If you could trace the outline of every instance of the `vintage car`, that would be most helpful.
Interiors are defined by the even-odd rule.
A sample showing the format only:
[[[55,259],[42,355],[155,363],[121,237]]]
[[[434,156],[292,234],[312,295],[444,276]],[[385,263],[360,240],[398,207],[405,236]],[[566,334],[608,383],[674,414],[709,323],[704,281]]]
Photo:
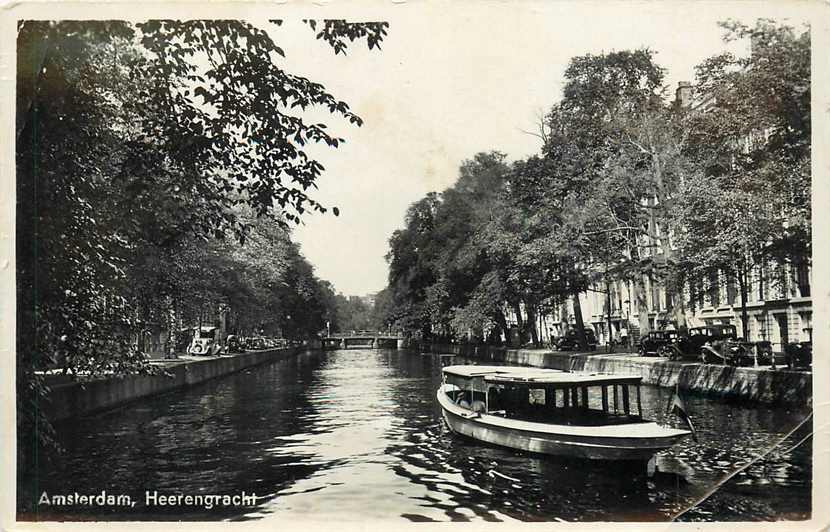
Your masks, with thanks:
[[[245,340],[245,349],[250,350],[260,349],[263,345],[261,337],[253,337],[247,337]]]
[[[187,352],[195,333],[195,328],[191,328],[183,328],[176,331],[175,340],[173,347],[174,352],[177,353]]]
[[[195,332],[186,353],[193,355],[218,356],[222,350],[218,336],[219,332],[217,327],[205,327],[195,328]]]
[[[638,354],[641,356],[655,355],[660,356],[666,356],[663,347],[671,343],[679,337],[679,332],[672,330],[661,330],[657,331],[652,331],[641,337],[638,343]]]
[[[698,337],[696,344],[702,342],[700,349],[701,358],[704,363],[720,363],[735,366],[752,366],[755,360],[754,344],[738,338],[735,326],[728,324],[717,324],[690,329],[690,336],[693,334]]]
[[[275,347],[280,348],[284,348],[288,346],[288,342],[286,339],[282,338],[276,338],[275,341]]]
[[[558,351],[579,349],[579,341],[576,329],[569,329],[565,335],[557,339],[555,346]],[[597,345],[597,340],[593,330],[586,327],[584,330],[588,345],[588,349],[592,351],[596,349]]]
[[[812,361],[812,342],[810,341],[790,343],[785,345],[784,349],[786,364],[789,369],[811,369]]]
[[[759,365],[766,365],[779,364],[783,362],[773,351],[771,341],[757,341],[750,344],[755,346],[757,350],[757,360]]]
[[[735,326],[727,324],[717,324],[690,328],[687,335],[679,335],[670,342],[662,347],[660,354],[672,360],[689,360],[702,361],[706,363],[722,363],[739,366],[753,366],[757,361],[757,365],[772,365],[775,356],[770,341],[763,341],[749,342],[737,337]]]
[[[236,335],[231,334],[226,338],[225,347],[225,353],[238,353],[243,351],[244,347],[241,338]]]
[[[699,361],[703,360],[703,349],[705,345],[711,345],[727,338],[735,339],[735,330],[733,325],[711,325],[689,328],[687,335],[677,332],[659,347],[658,354],[671,360],[692,360]]]

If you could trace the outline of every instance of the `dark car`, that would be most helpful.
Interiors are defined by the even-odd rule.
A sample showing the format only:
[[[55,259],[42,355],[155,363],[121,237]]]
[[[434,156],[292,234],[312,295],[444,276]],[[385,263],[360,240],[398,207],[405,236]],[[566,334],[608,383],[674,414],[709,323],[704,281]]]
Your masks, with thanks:
[[[225,347],[227,353],[238,353],[244,350],[242,339],[236,335],[229,335],[226,339],[226,343]]]
[[[665,342],[659,346],[658,354],[671,360],[692,360],[699,361],[704,359],[704,346],[712,346],[728,340],[736,342],[736,331],[734,326],[723,324],[691,327],[686,335],[676,332]]]
[[[557,350],[561,351],[579,349],[579,341],[576,329],[569,329],[565,335],[557,339],[555,346]],[[588,349],[592,351],[596,349],[597,345],[596,337],[593,330],[586,327],[584,330],[587,343],[588,343]]]
[[[640,356],[658,355],[663,356],[663,347],[669,344],[678,337],[678,332],[673,330],[660,330],[658,331],[652,331],[641,337],[638,344],[638,352]]]
[[[786,364],[789,369],[811,369],[812,361],[812,342],[810,341],[790,343],[785,345],[784,349]]]
[[[757,360],[759,365],[772,365],[773,362],[778,363],[782,361],[774,354],[771,341],[757,341],[750,344],[757,349]]]
[[[264,339],[261,337],[246,337],[245,348],[248,350],[252,350],[263,349],[265,346]]]
[[[736,366],[748,366],[754,364],[754,344],[738,338],[735,326],[727,324],[717,324],[690,329],[690,335],[694,330],[699,338],[697,342],[701,344],[700,351],[703,363],[713,362]]]
[[[759,365],[769,365],[773,363],[774,355],[770,341],[761,341],[749,342],[737,337],[736,327],[728,324],[718,324],[690,328],[688,334],[679,337],[663,347],[661,355],[666,356],[672,360],[693,360],[697,361],[721,363],[738,366],[750,366],[755,364],[756,360]]]

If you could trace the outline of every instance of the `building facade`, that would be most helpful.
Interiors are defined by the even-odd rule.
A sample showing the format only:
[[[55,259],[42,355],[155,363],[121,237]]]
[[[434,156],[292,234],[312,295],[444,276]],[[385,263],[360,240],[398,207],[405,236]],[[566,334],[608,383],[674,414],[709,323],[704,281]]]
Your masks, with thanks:
[[[676,302],[660,282],[650,278],[644,278],[647,296],[648,322],[651,329],[673,328],[677,325],[673,319],[678,311],[682,313],[689,327],[714,324],[731,324],[736,326],[738,335],[750,341],[770,341],[775,351],[782,351],[787,343],[812,340],[811,266],[807,260],[796,264],[778,264],[771,262],[753,268],[747,276],[747,295],[745,306],[734,278],[722,273],[708,281],[709,289],[692,291],[689,287]],[[592,286],[587,293],[579,296],[585,325],[592,327],[601,343],[606,343],[611,339],[618,341],[625,336],[635,340],[639,335],[639,316],[631,282],[616,281],[607,286]],[[715,101],[710,95],[694,98],[692,84],[680,81],[676,93],[675,104],[694,112],[705,112]],[[751,143],[766,142],[768,131],[747,136],[742,142],[748,151]],[[567,323],[574,324],[573,305],[569,305]],[[743,317],[744,306],[747,317],[745,331]],[[657,254],[662,251],[656,245]]]

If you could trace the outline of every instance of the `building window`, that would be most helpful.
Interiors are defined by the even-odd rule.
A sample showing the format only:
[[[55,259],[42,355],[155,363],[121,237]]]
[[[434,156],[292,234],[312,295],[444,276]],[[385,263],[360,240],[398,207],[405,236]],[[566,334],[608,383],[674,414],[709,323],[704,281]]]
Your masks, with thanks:
[[[733,274],[728,274],[726,280],[726,296],[727,300],[726,303],[731,306],[735,304],[737,291],[735,284],[735,278]]]
[[[711,273],[709,276],[709,288],[708,293],[709,299],[711,306],[716,307],[720,306],[720,294],[719,277],[717,273]]]
[[[759,316],[755,317],[757,334],[756,338],[760,340],[767,340],[767,332],[766,327],[765,316]]]
[[[796,281],[801,297],[810,297],[811,293],[811,289],[809,275],[809,265],[804,261],[797,263],[796,270]]]
[[[812,341],[812,312],[810,311],[799,313],[799,316],[802,328],[801,331],[801,341]]]
[[[652,310],[656,312],[661,310],[660,299],[660,288],[659,283],[655,282],[654,278],[650,274],[649,278],[649,282],[651,294],[651,300]]]
[[[779,290],[779,299],[786,299],[788,296],[789,290],[788,274],[787,269],[785,263],[778,266]]]
[[[766,282],[765,273],[765,264],[762,262],[758,267],[758,301],[765,301],[765,286]]]

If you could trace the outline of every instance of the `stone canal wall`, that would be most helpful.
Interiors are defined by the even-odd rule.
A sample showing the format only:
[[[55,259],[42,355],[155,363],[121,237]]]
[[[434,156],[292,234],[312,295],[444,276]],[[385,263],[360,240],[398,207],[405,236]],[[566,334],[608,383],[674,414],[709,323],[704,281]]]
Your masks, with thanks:
[[[163,365],[166,374],[148,375],[136,375],[117,378],[108,378],[80,383],[76,382],[56,385],[52,386],[48,402],[44,407],[49,419],[53,421],[64,420],[90,413],[115,407],[134,400],[194,385],[215,378],[231,374],[250,367],[293,355],[303,348],[291,347],[249,352],[236,355],[194,360],[185,360]]]
[[[679,386],[680,390],[727,400],[743,400],[769,404],[781,404],[796,407],[812,407],[812,373],[764,368],[736,367],[708,364],[675,362],[653,357],[641,357],[630,354],[579,354],[547,351],[539,349],[511,349],[496,347],[460,345],[432,345],[429,350],[436,353],[451,353],[487,362],[597,373],[626,374],[642,375],[644,383],[667,387]]]

